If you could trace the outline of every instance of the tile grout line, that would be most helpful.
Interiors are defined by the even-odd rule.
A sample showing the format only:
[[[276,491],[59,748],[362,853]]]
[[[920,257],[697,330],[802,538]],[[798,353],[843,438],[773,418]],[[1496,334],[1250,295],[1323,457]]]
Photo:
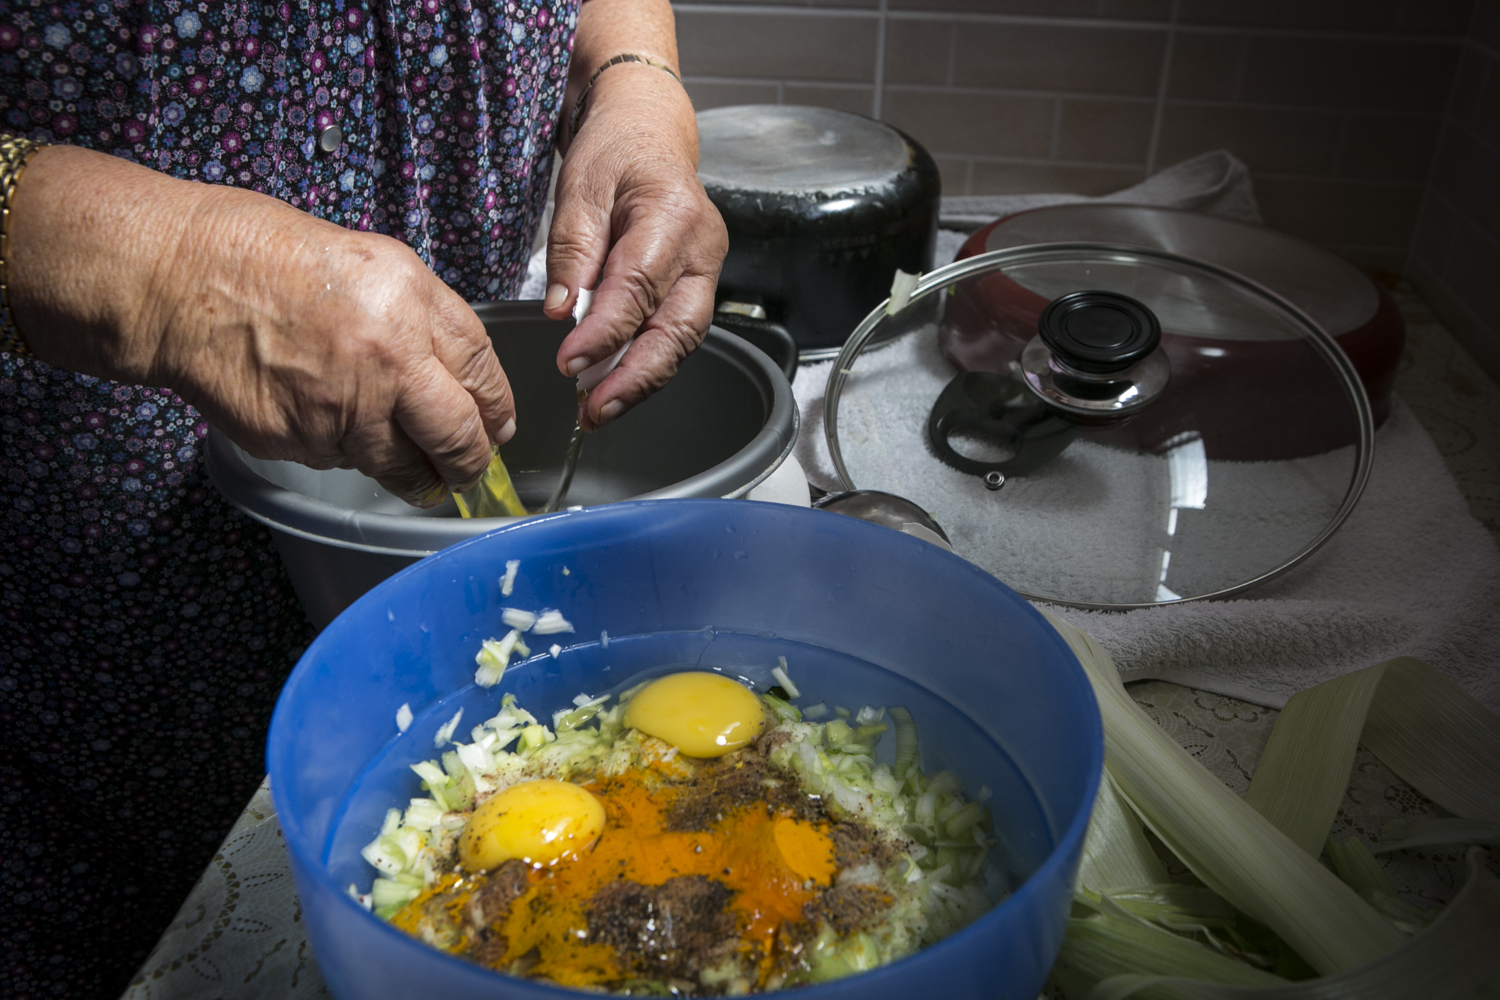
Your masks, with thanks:
[[[1048,159],[1055,160],[1059,158],[1063,109],[1064,103],[1061,98],[1053,98],[1053,112],[1051,126],[1051,134],[1049,144]]]
[[[1455,216],[1460,224],[1467,227],[1482,240],[1500,250],[1500,237],[1489,231],[1482,225],[1471,218],[1451,199],[1440,191],[1432,190],[1428,196],[1439,203]]]
[[[1169,25],[1164,48],[1149,140],[1145,176],[1150,177],[1155,171],[1159,151],[1162,127],[1174,53],[1179,13],[1181,0],[1173,0],[1169,17]]]
[[[1340,172],[1347,149],[1352,125],[1352,114],[1345,112],[1340,117],[1338,127],[1338,133],[1335,140],[1332,157],[1332,162],[1327,176],[1337,178],[1341,176]]]
[[[1242,102],[1245,78],[1249,59],[1250,38],[1248,36],[1241,39],[1237,59],[1232,101],[1236,103]]]
[[[836,18],[943,21],[961,23],[1073,28],[1085,30],[1114,29],[1163,32],[1178,30],[1197,34],[1319,39],[1331,41],[1400,42],[1421,45],[1477,45],[1492,55],[1496,50],[1486,44],[1460,35],[1420,34],[1349,29],[1314,29],[1285,26],[1224,25],[1160,21],[959,12],[935,12],[919,10],[886,10],[883,15],[879,8],[865,8],[782,6],[771,4],[722,4],[689,2],[673,4],[674,10],[682,13]]]
[[[879,18],[877,22],[875,61],[874,70],[874,90],[871,117],[877,120],[883,120],[883,104],[885,80],[885,67],[887,52],[888,0],[879,0]]]
[[[1172,98],[1172,103],[1191,107],[1291,113],[1296,114],[1315,113],[1331,115],[1367,115],[1409,119],[1443,121],[1443,111],[1411,111],[1340,105],[1298,105],[1197,98]],[[1130,104],[1155,104],[1157,97],[1145,95],[1126,95],[1103,91],[1076,91],[1037,89],[966,87],[937,84],[891,84],[886,88],[904,92],[940,95],[950,93],[969,95],[1045,99],[1082,99]],[[769,83],[775,78],[751,77],[725,77],[691,74],[685,78],[697,82],[724,83]],[[789,80],[793,84],[852,88],[866,85],[853,81],[827,80]]]
[[[948,56],[946,78],[946,85],[953,88],[956,84],[957,34],[957,26],[953,24],[948,24]]]
[[[1410,238],[1409,238],[1402,270],[1404,274],[1410,270],[1415,262],[1418,237],[1430,203],[1435,196],[1446,202],[1434,186],[1438,162],[1447,134],[1458,125],[1452,120],[1462,75],[1464,57],[1475,43],[1470,36],[1466,39],[1454,72],[1445,106],[1437,142],[1430,160]],[[1451,232],[1441,252],[1442,260],[1436,263],[1443,263],[1451,252],[1454,236]],[[1473,34],[1474,23],[1478,20],[1479,4],[1471,13],[1469,36]]]

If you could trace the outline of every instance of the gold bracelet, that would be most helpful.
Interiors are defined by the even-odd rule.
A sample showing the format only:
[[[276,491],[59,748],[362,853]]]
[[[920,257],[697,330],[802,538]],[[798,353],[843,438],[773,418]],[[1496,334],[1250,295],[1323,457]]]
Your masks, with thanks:
[[[29,157],[45,145],[23,137],[0,134],[0,351],[27,357],[33,356],[27,343],[15,324],[8,297],[8,269],[12,203],[15,191],[24,173]]]
[[[646,56],[633,53],[623,53],[612,57],[601,64],[593,73],[577,99],[569,117],[569,141],[576,136],[579,122],[585,109],[585,104],[595,82],[604,71],[613,66],[628,63],[638,63],[656,68],[667,73],[681,85],[681,78],[677,72],[664,63]]]

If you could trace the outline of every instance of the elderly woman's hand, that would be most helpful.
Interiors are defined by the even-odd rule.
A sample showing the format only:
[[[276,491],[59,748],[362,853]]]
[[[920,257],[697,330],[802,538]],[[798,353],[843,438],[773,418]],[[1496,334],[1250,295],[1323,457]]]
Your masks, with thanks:
[[[119,381],[170,387],[256,457],[294,460],[318,468],[355,467],[407,501],[428,506],[478,480],[489,460],[491,442],[502,443],[514,433],[514,408],[506,379],[476,315],[404,245],[387,237],[350,231],[253,192],[179,181],[115,158],[70,147],[52,147],[35,154],[14,200],[8,288],[16,322],[40,360]]]
[[[559,175],[554,218],[549,238],[547,312],[558,319],[569,314],[579,288],[596,288],[590,315],[561,345],[558,360],[563,373],[574,375],[635,339],[614,372],[592,390],[580,416],[588,429],[607,422],[665,385],[685,357],[701,343],[712,316],[718,273],[728,246],[726,228],[697,178],[697,134],[692,105],[680,84],[667,73],[647,64],[625,61],[597,75]],[[665,0],[593,0],[582,6],[563,130],[578,94],[603,60],[626,51],[675,63],[671,10]]]

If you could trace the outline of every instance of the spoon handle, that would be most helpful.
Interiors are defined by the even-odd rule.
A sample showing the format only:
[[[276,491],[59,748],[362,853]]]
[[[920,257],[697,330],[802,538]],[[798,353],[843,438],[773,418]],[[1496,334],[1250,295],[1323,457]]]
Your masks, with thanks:
[[[583,444],[584,434],[581,424],[576,423],[567,450],[562,472],[556,488],[547,502],[538,513],[551,513],[561,509],[571,485]]]

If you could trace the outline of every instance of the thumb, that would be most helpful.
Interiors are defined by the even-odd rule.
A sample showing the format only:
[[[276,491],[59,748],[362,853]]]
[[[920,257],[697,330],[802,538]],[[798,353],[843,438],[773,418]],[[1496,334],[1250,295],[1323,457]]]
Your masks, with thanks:
[[[564,178],[560,177],[555,212],[548,239],[547,252],[548,286],[544,302],[544,312],[553,319],[565,319],[571,313],[580,288],[592,288],[596,284],[608,253],[611,222],[609,209],[576,191],[564,189]]]

